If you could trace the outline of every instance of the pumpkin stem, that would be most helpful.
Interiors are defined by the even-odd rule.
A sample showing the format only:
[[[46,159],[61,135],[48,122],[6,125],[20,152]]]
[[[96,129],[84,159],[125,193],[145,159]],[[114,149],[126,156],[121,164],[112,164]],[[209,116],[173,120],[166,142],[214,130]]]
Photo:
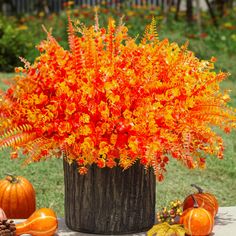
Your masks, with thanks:
[[[200,207],[199,206],[195,197],[193,196],[195,195],[191,195],[192,199],[193,199],[194,203],[193,207],[196,208]]]
[[[198,190],[198,193],[203,193],[203,189],[196,185],[196,184],[192,184],[190,185]]]
[[[5,176],[6,174],[6,179],[12,183],[17,183],[18,181],[17,177],[15,175],[6,173]]]

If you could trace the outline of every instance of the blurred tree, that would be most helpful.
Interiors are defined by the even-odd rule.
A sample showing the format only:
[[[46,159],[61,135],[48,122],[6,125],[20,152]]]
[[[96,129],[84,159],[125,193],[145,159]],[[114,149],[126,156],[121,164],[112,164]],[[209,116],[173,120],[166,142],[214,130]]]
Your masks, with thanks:
[[[36,14],[44,13],[45,15],[49,15],[50,13],[49,7],[48,5],[48,1],[46,0],[37,0],[35,4],[35,8]]]
[[[221,17],[224,15],[225,5],[227,4],[224,4],[228,1],[224,0],[215,0],[216,7],[220,17]]]
[[[0,0],[0,12],[3,12],[4,15],[8,15],[10,13],[16,13],[16,7],[11,0],[10,1],[8,0]]]
[[[193,9],[192,0],[186,0],[186,7],[187,7],[186,11],[186,15],[188,23],[192,23],[193,19]]]
[[[186,16],[187,22],[191,24],[193,21],[193,4],[192,0],[186,0]],[[210,0],[205,0],[206,3],[208,8],[209,14],[210,14],[212,19],[215,26],[217,26],[217,20],[213,9],[209,1]],[[176,10],[175,19],[178,20],[178,16],[180,9],[181,0],[177,0],[176,6]],[[199,9],[196,10],[199,11]],[[223,1],[225,0],[221,0]]]

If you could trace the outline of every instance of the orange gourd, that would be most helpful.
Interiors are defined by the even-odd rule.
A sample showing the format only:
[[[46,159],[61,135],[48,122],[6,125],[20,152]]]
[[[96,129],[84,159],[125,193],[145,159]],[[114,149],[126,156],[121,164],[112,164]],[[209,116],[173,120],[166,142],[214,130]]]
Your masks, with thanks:
[[[27,220],[21,223],[17,224],[16,225],[16,235],[29,234],[33,236],[53,236],[56,231],[58,227],[58,223],[56,215],[53,210],[52,210],[48,208],[41,208],[33,213]]]
[[[198,191],[197,193],[193,194],[199,206],[204,208],[207,210],[214,216],[217,214],[219,206],[216,198],[213,194],[209,193],[205,193],[201,188],[194,184],[193,184],[190,186],[195,187]],[[183,210],[185,210],[194,206],[194,202],[190,194],[184,201],[183,204]]]
[[[5,179],[0,180],[0,206],[4,211],[9,219],[19,219],[28,218],[35,210],[36,201],[35,196],[35,192],[33,187],[31,183],[25,178],[21,176],[17,176],[11,175],[8,174]]]
[[[214,218],[211,213],[204,208],[198,206],[198,204],[194,196],[192,195],[194,206],[185,210],[180,218],[180,224],[182,224],[183,225],[187,235],[204,236],[209,235],[212,231],[214,224]]]

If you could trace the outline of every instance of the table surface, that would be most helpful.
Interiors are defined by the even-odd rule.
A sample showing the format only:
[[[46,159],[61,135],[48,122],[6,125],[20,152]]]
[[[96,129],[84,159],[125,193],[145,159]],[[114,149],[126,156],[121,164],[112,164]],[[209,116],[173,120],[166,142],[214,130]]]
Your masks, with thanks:
[[[236,206],[232,207],[220,207],[217,215],[215,221],[215,226],[214,226],[212,234],[209,236],[236,236]],[[89,234],[77,232],[72,231],[67,228],[64,222],[64,219],[60,218],[59,219],[59,227],[56,235],[54,236],[91,236],[94,234]],[[140,236],[144,236],[147,234],[143,233],[138,233],[136,234],[130,234],[128,235]],[[23,220],[16,220],[15,219],[16,223],[21,221]]]

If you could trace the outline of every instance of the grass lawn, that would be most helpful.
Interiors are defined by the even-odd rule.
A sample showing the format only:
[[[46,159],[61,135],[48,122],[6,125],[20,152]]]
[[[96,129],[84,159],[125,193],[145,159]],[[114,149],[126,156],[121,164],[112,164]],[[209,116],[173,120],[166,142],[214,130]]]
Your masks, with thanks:
[[[214,193],[219,200],[220,206],[229,206],[236,205],[236,188],[232,188],[235,186],[236,174],[236,132],[234,131],[228,135],[222,134],[225,141],[225,160],[219,160],[211,157],[207,162],[207,170],[189,170],[173,159],[169,163],[165,181],[157,184],[157,195],[156,200],[158,208],[168,203],[170,200],[179,199],[183,200],[186,196],[194,191],[190,186],[191,183],[195,183],[207,191]],[[0,178],[4,178],[5,173],[12,173],[24,176],[31,181],[35,188],[37,196],[37,208],[49,207],[54,209],[59,216],[64,216],[64,196],[63,169],[62,160],[53,159],[23,167],[22,164],[23,160],[19,159],[15,160],[10,160],[8,151],[0,151],[1,158],[0,173]],[[232,74],[231,78],[222,83],[222,89],[232,89],[231,97],[232,97],[231,105],[236,106],[236,90],[233,90],[236,82],[236,69],[234,63],[236,60],[236,55],[223,54],[218,51],[208,51],[204,43],[200,41],[196,43],[194,41],[190,43],[190,48],[198,52],[201,57],[204,56],[204,59],[209,59],[210,55],[218,57],[217,68],[228,71]],[[4,90],[7,86],[2,82],[8,80],[13,74],[8,74],[0,73],[0,87]],[[173,41],[182,38],[180,33],[173,34],[168,31],[164,37],[170,37]]]

